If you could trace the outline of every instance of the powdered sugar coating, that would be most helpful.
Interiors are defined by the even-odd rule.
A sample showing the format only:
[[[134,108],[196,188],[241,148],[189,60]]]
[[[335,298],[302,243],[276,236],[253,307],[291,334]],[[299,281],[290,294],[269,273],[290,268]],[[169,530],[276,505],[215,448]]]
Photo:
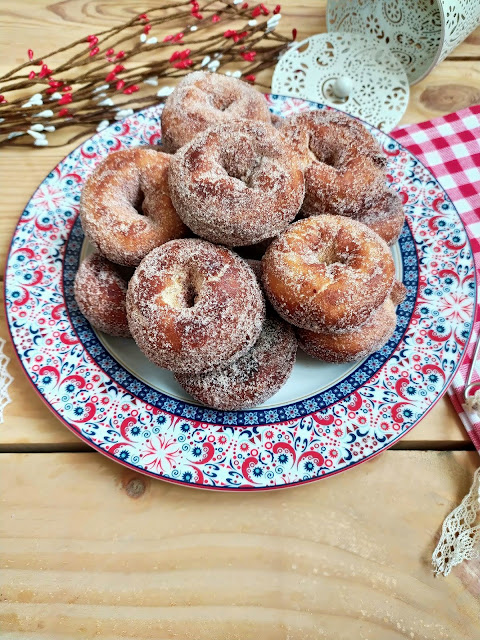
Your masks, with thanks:
[[[206,373],[194,375],[188,374],[177,374],[176,379],[189,394],[207,406],[223,410],[238,410],[256,406],[270,398],[285,384],[291,373],[295,362],[297,347],[297,342],[293,328],[278,318],[268,317],[265,321],[260,336],[255,344],[249,351],[233,362]]]
[[[382,304],[392,289],[394,278],[394,265],[392,256],[385,242],[363,223],[345,217],[325,215],[312,217],[295,223],[271,244],[262,261],[264,287],[270,301],[281,317],[298,327],[316,331],[348,331],[365,322],[372,310]]]
[[[192,373],[208,370],[238,358],[254,344],[260,333],[265,316],[265,304],[263,295],[254,274],[245,261],[228,249],[197,239],[183,239],[169,242],[154,250],[141,262],[129,284],[127,296],[127,311],[130,330],[138,346],[149,359],[159,366],[179,372]]]
[[[130,337],[130,333],[128,325],[126,310],[126,297],[128,282],[130,276],[129,269],[112,263],[98,253],[94,253],[84,260],[79,267],[75,277],[74,288],[74,293],[77,304],[81,312],[87,319],[93,327],[110,335]]]
[[[173,152],[187,143],[199,133],[214,125],[239,120],[270,122],[270,113],[264,96],[255,89],[241,80],[221,74],[212,73],[201,71],[197,71],[184,76],[173,91],[168,97],[161,117],[162,131],[162,142],[169,151]]]
[[[374,310],[363,324],[351,331],[343,333],[327,332],[314,332],[303,329],[297,329],[298,340],[302,349],[311,356],[328,362],[341,363],[359,360],[379,350],[389,339],[395,330],[396,324],[396,317],[395,306],[391,298],[387,298],[378,308]]]
[[[300,113],[286,119],[280,132],[292,143],[305,168],[305,200],[302,206],[302,214],[306,217],[319,214],[331,214],[360,218],[363,212],[373,206],[380,198],[386,183],[385,167],[386,159],[377,142],[360,122],[343,113],[331,110],[319,110]]]
[[[169,171],[169,181],[172,200],[181,219],[199,236],[208,240],[232,246],[250,245],[272,237],[283,231],[295,217],[301,206],[304,195],[304,183],[303,174],[292,150],[277,131],[271,125],[258,122],[220,124],[201,133],[176,153],[172,158]]]
[[[97,167],[86,183],[82,192],[80,213],[82,226],[86,235],[104,256],[116,264],[136,266],[154,248],[172,239],[184,236],[188,231],[179,218],[171,202],[168,185],[168,168],[171,156],[152,149],[133,148],[112,153]]]

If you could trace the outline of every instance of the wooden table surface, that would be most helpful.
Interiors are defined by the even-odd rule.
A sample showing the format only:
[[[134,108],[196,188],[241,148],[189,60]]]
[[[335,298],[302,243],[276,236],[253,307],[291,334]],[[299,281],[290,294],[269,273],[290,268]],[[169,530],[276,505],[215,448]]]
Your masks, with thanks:
[[[3,491],[0,518],[0,627],[3,640],[142,639],[243,640],[253,639],[476,640],[480,638],[480,562],[471,562],[456,568],[448,579],[433,577],[429,561],[444,517],[466,492],[479,459],[447,399],[443,398],[418,426],[391,450],[365,464],[320,483],[278,492],[234,495],[190,490],[146,478],[109,461],[86,446],[63,427],[35,395],[14,357],[9,368],[15,379],[11,387],[12,404],[5,409],[5,423],[0,426],[0,470]],[[0,72],[23,61],[29,47],[40,53],[144,12],[149,4],[135,0],[66,0],[52,4],[42,0],[1,1]],[[422,82],[412,88],[409,107],[402,122],[417,122],[480,102],[480,32],[479,28]],[[70,148],[2,150],[0,157],[0,263],[3,267],[14,225],[34,188]],[[297,27],[300,38],[325,30],[325,0],[284,1],[282,29]],[[0,336],[8,336],[2,312]]]

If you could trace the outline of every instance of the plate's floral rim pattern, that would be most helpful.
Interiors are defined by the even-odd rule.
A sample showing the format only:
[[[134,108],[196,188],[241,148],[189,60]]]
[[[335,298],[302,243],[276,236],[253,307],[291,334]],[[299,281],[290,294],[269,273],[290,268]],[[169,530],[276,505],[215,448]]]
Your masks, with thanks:
[[[411,429],[441,396],[459,364],[470,333],[476,293],[474,263],[465,229],[449,198],[425,167],[390,137],[374,130],[389,157],[389,178],[404,200],[408,223],[402,235],[401,252],[408,297],[399,310],[396,338],[352,374],[364,370],[365,379],[330,396],[330,404],[319,409],[303,400],[305,415],[283,413],[288,407],[273,408],[269,414],[256,411],[221,414],[202,409],[200,420],[185,414],[189,405],[184,402],[183,415],[178,415],[178,400],[146,395],[158,392],[136,379],[127,387],[117,378],[121,368],[114,363],[115,370],[92,338],[91,328],[79,322],[71,296],[71,276],[78,261],[81,239],[77,221],[80,186],[96,164],[109,152],[133,144],[156,144],[160,141],[159,118],[161,107],[152,107],[98,133],[65,158],[44,180],[26,207],[15,230],[7,262],[5,292],[7,320],[14,345],[26,373],[47,404],[67,426],[97,450],[151,476],[205,488],[246,490],[272,488],[307,482],[339,472],[382,451]],[[292,98],[266,96],[273,113],[283,115],[323,106]]]

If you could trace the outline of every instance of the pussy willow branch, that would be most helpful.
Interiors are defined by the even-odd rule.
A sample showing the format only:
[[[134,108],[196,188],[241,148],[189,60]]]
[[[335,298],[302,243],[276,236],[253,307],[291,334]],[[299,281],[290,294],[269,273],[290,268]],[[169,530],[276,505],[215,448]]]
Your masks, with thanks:
[[[152,9],[123,23],[51,51],[40,58],[29,52],[32,58],[0,77],[0,93],[7,100],[0,104],[0,145],[44,146],[53,142],[57,147],[85,134],[85,130],[94,130],[99,122],[117,120],[126,109],[136,109],[158,103],[165,99],[152,84],[161,86],[197,69],[224,71],[234,63],[236,74],[258,85],[255,74],[273,65],[291,40],[273,30],[279,20],[263,5],[250,5],[232,0],[205,0],[200,7],[199,0],[181,0]],[[58,132],[74,128],[83,130],[67,140]],[[172,52],[186,62],[177,69],[171,57]],[[119,72],[112,72],[118,64],[122,67]],[[172,30],[166,39],[166,29]],[[67,60],[62,59],[65,53],[69,54]]]

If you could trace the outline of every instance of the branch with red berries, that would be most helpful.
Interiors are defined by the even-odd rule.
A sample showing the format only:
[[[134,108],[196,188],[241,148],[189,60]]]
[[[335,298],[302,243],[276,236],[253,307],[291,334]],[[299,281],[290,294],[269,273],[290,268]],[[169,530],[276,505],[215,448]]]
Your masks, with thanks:
[[[257,77],[260,72],[274,65],[281,54],[297,36],[295,28],[290,39],[275,31],[281,17],[279,4],[271,11],[263,3],[251,5],[243,0],[169,0],[161,7],[153,8],[125,23],[85,37],[40,57],[29,49],[26,62],[0,77],[0,145],[35,146],[61,146],[96,130],[101,130],[113,121],[129,116],[137,109],[163,102],[172,90],[177,79],[194,70],[203,70],[230,75],[252,84],[260,84]]]

